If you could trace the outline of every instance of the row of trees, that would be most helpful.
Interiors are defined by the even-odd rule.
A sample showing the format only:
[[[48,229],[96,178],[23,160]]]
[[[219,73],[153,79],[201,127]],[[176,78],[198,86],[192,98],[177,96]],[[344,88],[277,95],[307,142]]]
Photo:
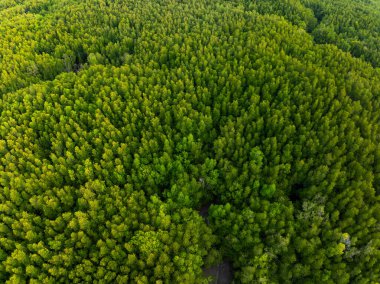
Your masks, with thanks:
[[[187,1],[153,0],[141,2],[132,1],[46,1],[42,1],[4,2],[0,12],[5,18],[0,27],[8,35],[1,43],[2,53],[0,69],[5,79],[0,82],[0,282],[13,283],[127,283],[192,283],[207,282],[201,269],[227,259],[233,263],[235,281],[243,283],[371,283],[380,278],[380,145],[379,141],[380,71],[332,45],[317,45],[308,31],[289,23],[289,19],[271,15],[265,9],[280,10],[268,1]],[[22,68],[42,57],[47,59],[33,74],[25,73]],[[196,211],[211,203],[208,216],[204,219]],[[311,15],[308,9],[291,1],[296,8],[306,17]]]

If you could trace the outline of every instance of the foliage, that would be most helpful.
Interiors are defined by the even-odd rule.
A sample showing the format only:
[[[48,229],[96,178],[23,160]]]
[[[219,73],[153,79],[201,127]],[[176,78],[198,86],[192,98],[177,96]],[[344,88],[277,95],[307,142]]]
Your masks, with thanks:
[[[293,0],[289,1],[159,0],[140,1],[124,0],[37,0],[0,2],[0,283],[207,283],[201,269],[225,258],[232,262],[236,283],[375,283],[380,277],[380,73],[377,60],[378,2],[363,1]],[[196,211],[210,203],[208,217],[203,218]]]

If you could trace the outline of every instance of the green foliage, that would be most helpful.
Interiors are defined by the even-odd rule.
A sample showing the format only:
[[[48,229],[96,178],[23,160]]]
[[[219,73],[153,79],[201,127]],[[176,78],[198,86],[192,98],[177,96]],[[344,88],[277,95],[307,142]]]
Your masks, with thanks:
[[[235,282],[242,283],[375,283],[380,277],[380,72],[377,68],[379,5],[376,1],[325,0],[249,1],[200,0],[174,1],[169,0],[127,1],[28,0],[24,1],[1,1],[0,7],[0,283],[208,283],[201,269],[226,259],[233,264]],[[209,206],[208,212],[203,217],[196,211]]]
[[[378,0],[372,1],[363,0],[355,1],[340,0],[336,1],[301,0],[307,8],[311,9],[318,21],[318,25],[316,25],[312,33],[317,43],[327,43],[334,44],[343,50],[350,52],[354,57],[362,58],[376,67],[380,67],[380,33],[379,29],[380,21],[380,3]]]
[[[263,186],[261,191],[260,194],[264,197],[268,198],[272,197],[276,190],[276,188],[274,184],[270,184],[272,185],[265,185]]]

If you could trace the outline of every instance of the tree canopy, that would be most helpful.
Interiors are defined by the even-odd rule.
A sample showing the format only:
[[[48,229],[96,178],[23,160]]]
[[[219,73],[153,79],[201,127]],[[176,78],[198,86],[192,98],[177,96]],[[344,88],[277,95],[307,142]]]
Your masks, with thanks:
[[[203,269],[227,260],[231,263],[235,283],[377,283],[380,277],[380,2],[376,0],[278,0],[150,0],[144,1],[122,0],[2,0],[0,8],[0,283],[209,283],[213,279],[204,275]],[[206,206],[207,214],[198,213]]]

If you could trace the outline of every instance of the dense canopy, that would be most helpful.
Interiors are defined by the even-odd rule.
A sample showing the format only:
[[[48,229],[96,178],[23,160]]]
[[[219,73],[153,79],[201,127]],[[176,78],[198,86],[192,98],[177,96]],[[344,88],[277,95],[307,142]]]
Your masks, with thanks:
[[[380,0],[145,0],[1,0],[0,5],[0,283],[207,283],[212,280],[203,270],[224,261],[231,264],[235,283],[378,283],[380,274]]]

